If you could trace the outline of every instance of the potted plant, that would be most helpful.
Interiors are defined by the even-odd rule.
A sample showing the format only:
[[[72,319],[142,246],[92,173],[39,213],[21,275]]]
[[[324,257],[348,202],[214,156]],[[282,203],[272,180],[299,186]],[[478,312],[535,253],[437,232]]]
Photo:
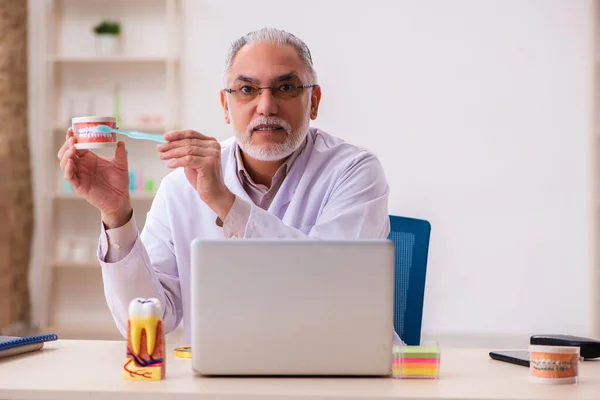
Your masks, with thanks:
[[[98,54],[106,56],[107,55],[114,55],[119,53],[120,47],[121,28],[119,23],[115,21],[105,20],[96,25],[93,29],[96,37],[96,49]]]

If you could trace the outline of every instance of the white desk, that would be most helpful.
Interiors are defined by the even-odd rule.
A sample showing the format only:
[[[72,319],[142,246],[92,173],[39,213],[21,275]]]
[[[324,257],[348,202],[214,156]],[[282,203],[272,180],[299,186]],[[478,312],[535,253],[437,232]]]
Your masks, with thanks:
[[[203,378],[194,375],[188,359],[178,359],[173,356],[173,345],[168,346],[166,380],[155,382],[125,381],[121,376],[121,369],[125,353],[125,342],[79,341],[47,342],[44,351],[0,359],[0,399],[210,399],[227,400],[238,399],[337,400],[346,398],[355,400],[398,399],[600,399],[600,361],[586,361],[581,364],[579,384],[560,386],[541,385],[528,382],[528,368],[488,359],[488,349],[442,349],[441,380],[397,380],[386,378],[337,379],[291,378]]]

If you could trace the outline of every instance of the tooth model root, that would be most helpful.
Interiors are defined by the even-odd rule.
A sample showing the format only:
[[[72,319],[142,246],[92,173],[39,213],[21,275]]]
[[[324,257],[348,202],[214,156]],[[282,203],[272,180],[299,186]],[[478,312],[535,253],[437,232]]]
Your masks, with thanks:
[[[157,327],[159,318],[155,316],[145,317],[134,317],[130,316],[130,326],[131,344],[133,352],[137,356],[140,354],[142,331],[145,331],[147,350],[148,354],[153,354],[156,342]]]
[[[155,298],[135,298],[129,303],[128,322],[127,351],[122,368],[122,375],[124,380],[146,380],[153,381],[165,379],[166,354],[165,349],[165,338],[162,317],[162,309],[161,302]]]

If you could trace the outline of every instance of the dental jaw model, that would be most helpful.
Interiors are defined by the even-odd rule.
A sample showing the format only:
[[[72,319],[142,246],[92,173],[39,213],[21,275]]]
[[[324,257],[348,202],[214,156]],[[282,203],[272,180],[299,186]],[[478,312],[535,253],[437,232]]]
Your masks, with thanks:
[[[112,129],[116,129],[116,119],[113,117],[91,116],[89,117],[78,117],[72,119],[72,129],[76,141],[75,145],[76,149],[90,149],[113,148],[117,146],[116,133],[110,131],[106,132],[99,129],[100,125]]]
[[[161,380],[165,378],[166,359],[165,346],[165,340],[161,317],[161,309],[160,302],[153,298],[148,299],[136,298],[129,304],[129,313],[127,347],[127,354],[124,361],[123,370],[123,380]]]

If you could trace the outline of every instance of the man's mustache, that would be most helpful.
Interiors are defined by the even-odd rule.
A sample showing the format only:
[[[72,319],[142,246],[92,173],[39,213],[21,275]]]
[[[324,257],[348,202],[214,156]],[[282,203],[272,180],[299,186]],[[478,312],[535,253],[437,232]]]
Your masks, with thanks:
[[[255,128],[261,125],[276,125],[282,128],[288,135],[291,134],[291,125],[283,119],[276,117],[262,117],[254,120],[249,123],[247,130],[248,135],[252,135]]]

